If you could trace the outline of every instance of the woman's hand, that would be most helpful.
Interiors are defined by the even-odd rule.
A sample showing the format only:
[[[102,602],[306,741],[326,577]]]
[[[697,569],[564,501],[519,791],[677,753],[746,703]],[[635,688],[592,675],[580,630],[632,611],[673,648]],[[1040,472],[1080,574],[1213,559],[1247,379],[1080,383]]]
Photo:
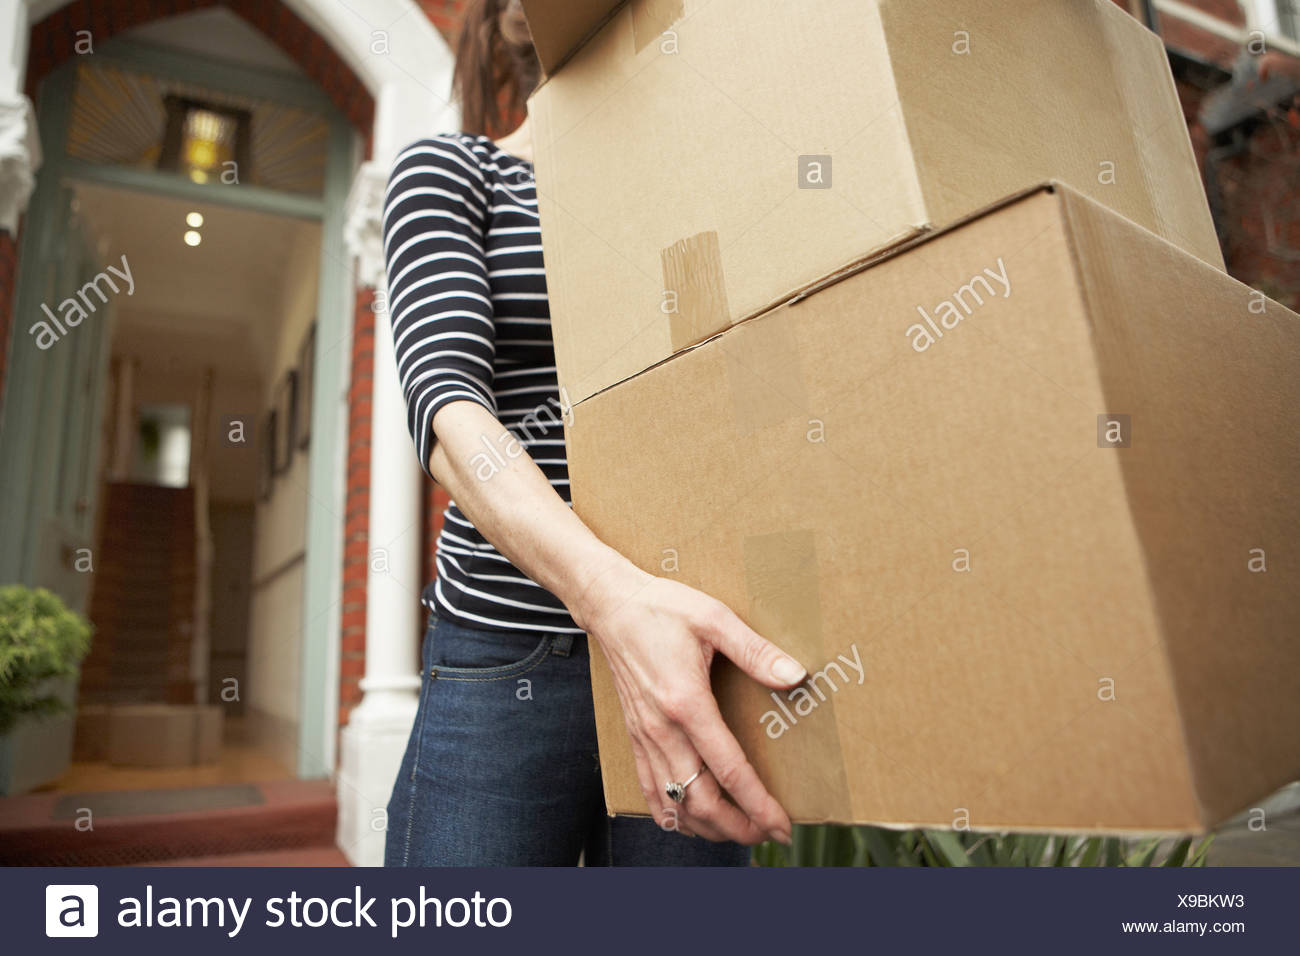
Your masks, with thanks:
[[[684,584],[645,573],[620,556],[588,586],[574,620],[599,642],[612,670],[633,747],[641,788],[650,810],[659,826],[706,838],[752,844],[772,839],[789,844],[792,824],[786,812],[767,791],[722,718],[710,686],[709,671],[714,652],[722,653],[758,682],[775,689],[789,688],[804,679],[807,670],[752,630],[724,604]],[[685,801],[676,804],[664,793],[667,781],[684,781],[702,767],[708,768],[687,788]]]
[[[709,665],[718,650],[753,678],[771,688],[789,688],[807,676],[804,668],[746,626],[726,605],[686,585],[642,572],[612,548],[601,542],[554,490],[529,455],[513,456],[487,480],[478,477],[474,461],[484,447],[504,447],[513,439],[491,412],[474,402],[458,401],[445,404],[434,417],[435,443],[428,466],[484,537],[528,576],[563,600],[577,624],[599,642],[611,666],[634,748],[641,786],[652,814],[661,826],[717,840],[729,839],[750,844],[769,838],[790,842],[790,818],[766,790],[721,716],[709,684]],[[663,790],[667,781],[685,781],[703,766],[708,768],[688,788],[683,804],[673,803]]]

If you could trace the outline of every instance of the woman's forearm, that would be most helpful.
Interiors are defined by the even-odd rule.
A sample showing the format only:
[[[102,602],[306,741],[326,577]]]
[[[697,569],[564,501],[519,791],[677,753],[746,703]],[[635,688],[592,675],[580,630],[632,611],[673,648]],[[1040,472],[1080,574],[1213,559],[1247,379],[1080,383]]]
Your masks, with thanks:
[[[475,402],[465,401],[444,405],[435,416],[433,426],[436,438],[428,467],[473,525],[495,548],[531,579],[558,597],[566,605],[578,626],[585,628],[592,612],[593,584],[606,577],[640,575],[618,552],[601,542],[559,496],[532,458],[490,411]]]
[[[661,825],[716,840],[729,839],[752,843],[768,838],[790,841],[789,816],[766,789],[723,720],[710,688],[710,661],[720,651],[754,679],[772,688],[788,688],[807,676],[804,667],[748,627],[722,603],[683,584],[646,573],[599,540],[557,494],[537,465],[487,408],[468,400],[445,404],[434,417],[435,442],[428,467],[480,533],[520,570],[561,599],[576,621],[603,648],[623,710],[647,807]],[[699,779],[689,807],[668,803],[664,781],[685,780],[704,766],[713,774]]]

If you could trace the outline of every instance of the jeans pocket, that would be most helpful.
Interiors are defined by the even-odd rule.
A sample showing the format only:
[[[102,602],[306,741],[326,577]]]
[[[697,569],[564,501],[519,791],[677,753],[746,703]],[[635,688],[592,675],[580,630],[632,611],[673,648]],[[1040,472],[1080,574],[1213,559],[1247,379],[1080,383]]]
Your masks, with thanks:
[[[437,622],[431,633],[426,664],[428,678],[436,680],[472,681],[502,680],[517,677],[537,667],[549,654],[554,638],[552,634],[538,634],[521,631],[492,631],[464,628],[444,620]]]

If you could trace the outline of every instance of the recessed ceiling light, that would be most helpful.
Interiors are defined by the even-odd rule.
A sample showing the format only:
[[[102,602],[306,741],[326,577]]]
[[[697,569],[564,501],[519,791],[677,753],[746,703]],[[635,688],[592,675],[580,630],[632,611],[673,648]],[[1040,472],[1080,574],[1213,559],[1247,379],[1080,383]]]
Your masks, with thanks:
[[[200,233],[194,230],[189,230],[184,235],[184,241],[191,246],[198,246],[202,240]]]
[[[196,211],[187,213],[186,220],[187,225],[196,229],[202,226],[204,222],[204,218],[202,214]]]

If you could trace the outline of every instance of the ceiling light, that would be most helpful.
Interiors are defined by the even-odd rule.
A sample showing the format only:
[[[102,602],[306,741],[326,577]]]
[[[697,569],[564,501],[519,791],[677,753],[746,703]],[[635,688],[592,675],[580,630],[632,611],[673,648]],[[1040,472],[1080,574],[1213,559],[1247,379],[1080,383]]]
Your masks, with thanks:
[[[186,220],[187,225],[196,229],[202,226],[204,221],[204,218],[202,214],[196,211],[187,213]]]
[[[251,115],[249,111],[169,93],[164,99],[166,119],[162,144],[157,161],[157,169],[181,173],[195,182],[204,183],[224,179],[227,174],[247,173],[250,168],[251,150]]]
[[[184,241],[191,246],[198,246],[202,239],[200,233],[194,230],[188,230],[184,235]]]

